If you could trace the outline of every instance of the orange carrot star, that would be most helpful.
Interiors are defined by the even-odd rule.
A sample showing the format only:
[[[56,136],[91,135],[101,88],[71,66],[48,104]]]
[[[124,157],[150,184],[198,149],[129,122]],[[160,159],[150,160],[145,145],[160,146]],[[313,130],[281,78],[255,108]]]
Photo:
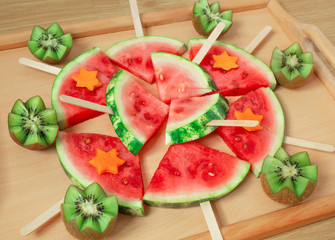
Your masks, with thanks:
[[[258,115],[254,114],[250,108],[248,108],[243,112],[234,111],[234,113],[236,120],[256,120],[260,123],[257,126],[253,127],[242,127],[248,131],[254,131],[263,129],[263,128],[260,124],[263,118],[263,115]]]
[[[80,73],[72,76],[72,79],[77,82],[76,87],[85,87],[89,90],[93,92],[94,88],[102,86],[102,84],[96,77],[98,72],[96,71],[89,71],[82,67],[81,66]]]
[[[212,55],[213,58],[215,62],[213,66],[213,68],[221,68],[227,71],[233,68],[238,68],[237,61],[238,57],[233,57],[228,55],[226,51],[225,51],[220,55]]]
[[[96,167],[97,169],[98,174],[100,175],[107,172],[114,174],[118,174],[118,168],[124,164],[125,162],[124,160],[118,157],[117,158],[118,153],[116,149],[112,149],[111,151],[107,152],[104,151],[98,148],[97,149],[97,153],[96,157],[92,158],[89,162],[92,166]]]

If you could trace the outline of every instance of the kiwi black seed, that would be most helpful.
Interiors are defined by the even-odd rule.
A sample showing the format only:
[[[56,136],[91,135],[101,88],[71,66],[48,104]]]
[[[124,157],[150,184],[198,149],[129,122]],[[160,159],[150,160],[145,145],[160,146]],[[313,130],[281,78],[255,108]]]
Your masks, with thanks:
[[[223,33],[229,29],[232,24],[232,10],[228,10],[226,11],[220,12],[220,6],[219,2],[215,2],[210,5],[207,0],[200,0],[194,4],[193,11],[193,17],[192,22],[194,26],[196,31],[201,35],[208,36],[217,25],[217,24],[221,22],[225,23],[225,27],[222,32]]]
[[[306,152],[300,152],[290,156],[283,148],[279,148],[274,157],[267,156],[263,163],[261,175],[261,181],[263,189],[268,196],[277,202],[288,205],[295,205],[305,200],[312,194],[316,187],[318,175],[318,169],[316,165],[311,165],[308,153]]]
[[[83,189],[77,187],[73,185],[69,187],[65,195],[64,202],[61,207],[61,215],[66,227],[70,234],[79,239],[93,239],[95,240],[103,238],[109,234],[113,229],[118,213],[118,204],[117,199],[114,195],[107,196],[104,191],[98,183],[92,183],[87,188]]]
[[[8,116],[8,126],[10,135],[15,142],[24,147],[28,149],[35,150],[41,150],[46,148],[52,145],[55,141],[57,137],[59,130],[56,114],[55,110],[46,108],[44,103],[40,96],[34,96],[24,103],[19,98],[14,104],[11,111]]]
[[[64,34],[63,30],[57,23],[53,23],[46,29],[36,25],[33,29],[31,35],[30,39],[27,43],[29,49],[32,54],[36,57],[44,62],[53,64],[58,63],[64,60],[69,54],[72,47],[72,43],[73,43],[71,34]]]
[[[311,52],[307,52],[303,53],[300,43],[296,42],[283,51],[281,51],[277,46],[273,51],[271,61],[271,68],[274,73],[278,83],[285,87],[290,88],[295,88],[303,85],[312,74],[314,70],[313,56]]]

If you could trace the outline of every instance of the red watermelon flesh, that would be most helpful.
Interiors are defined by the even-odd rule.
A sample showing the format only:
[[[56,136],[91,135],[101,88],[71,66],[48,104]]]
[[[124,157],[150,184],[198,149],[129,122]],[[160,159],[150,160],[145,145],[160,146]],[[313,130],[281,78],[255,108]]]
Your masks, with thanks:
[[[278,148],[281,146],[284,134],[284,119],[282,110],[279,102],[274,93],[268,88],[259,88],[258,90],[252,91],[230,104],[228,114],[226,119],[236,120],[234,113],[236,111],[243,112],[249,107],[255,115],[264,115],[260,125],[264,128],[256,131],[248,131],[241,127],[218,127],[217,131],[229,148],[235,153],[238,158],[245,160],[251,163],[251,168],[254,174],[258,177],[260,173],[263,161],[267,155],[274,155]]]
[[[216,199],[233,190],[244,178],[248,172],[250,167],[248,163],[228,154],[207,147],[194,142],[187,142],[187,143],[171,145],[161,161],[151,180],[143,198],[144,202],[150,205],[162,207],[186,207],[201,200],[205,200]]]
[[[114,64],[142,79],[147,82],[151,84],[154,82],[154,72],[153,65],[151,59],[151,53],[156,52],[164,52],[173,54],[178,55],[182,55],[186,50],[185,44],[177,40],[165,37],[157,36],[145,36],[141,37],[138,37],[120,42],[113,45],[104,52],[109,56],[109,57]]]
[[[127,149],[118,138],[99,134],[85,133],[79,133],[61,132],[56,143],[57,151],[61,162],[65,170],[71,179],[85,188],[92,182],[97,182],[108,193],[117,196],[121,206],[126,205],[130,202],[137,202],[141,203],[143,195],[143,184],[140,164],[138,156],[135,156],[127,150]],[[126,161],[125,164],[118,168],[118,174],[106,173],[99,175],[96,168],[89,163],[90,160],[96,156],[97,148],[107,152],[115,148],[118,153],[118,157]]]
[[[59,123],[61,129],[69,127],[98,116],[103,113],[65,103],[64,103],[59,100],[59,95],[67,95],[103,105],[106,105],[105,95],[108,83],[115,72],[113,65],[105,54],[99,49],[92,49],[77,58],[66,65],[61,72],[56,78],[52,90],[52,107],[56,110]],[[79,74],[81,66],[82,67],[89,71],[98,71],[97,77],[102,84],[102,86],[98,87],[91,91],[83,87],[76,87],[76,83],[72,78],[73,75]]]
[[[272,72],[261,60],[241,49],[229,44],[217,41],[210,49],[200,64],[203,67],[207,70],[215,83],[219,92],[225,96],[235,96],[242,95],[261,87],[269,87],[274,89],[276,85],[276,81]],[[238,57],[237,62],[238,68],[233,68],[227,71],[223,69],[213,67],[214,62],[213,55],[220,55],[225,52],[232,57]],[[200,39],[191,39],[189,45],[189,57],[192,61],[202,46],[204,41]]]

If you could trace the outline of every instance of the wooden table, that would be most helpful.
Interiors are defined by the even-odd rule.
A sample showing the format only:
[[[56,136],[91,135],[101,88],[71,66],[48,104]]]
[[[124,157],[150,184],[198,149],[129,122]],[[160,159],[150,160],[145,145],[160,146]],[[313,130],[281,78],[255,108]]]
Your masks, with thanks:
[[[38,24],[42,26],[46,26],[51,22],[55,21],[62,24],[127,15],[130,14],[127,1],[117,1],[97,0],[93,1],[83,0],[75,0],[70,3],[64,0],[56,1],[47,0],[33,1],[13,0],[11,1],[1,1],[0,6],[0,34],[4,34],[12,32],[30,31],[33,25]],[[335,1],[323,0],[312,1],[300,0],[293,1],[287,0],[279,0],[283,7],[294,17],[303,22],[314,24],[319,27],[329,40],[335,45]],[[268,238],[269,239],[335,239],[335,218],[332,218]],[[151,1],[150,0],[139,1],[139,9],[142,13],[155,11],[170,8],[189,6],[193,4],[193,0],[166,1],[162,0]],[[3,189],[5,185],[12,184],[6,182],[6,175],[15,174],[14,172],[2,172],[0,175],[0,189]],[[7,136],[6,116],[1,116],[1,136],[9,137]],[[8,143],[1,138],[1,153],[7,154],[6,147],[11,147]],[[16,212],[11,216],[4,216],[12,218],[19,217]],[[7,207],[2,205],[0,200],[0,211]],[[7,232],[0,227],[1,231],[0,235]],[[3,66],[6,66],[2,59]],[[32,189],[33,192],[38,189]],[[25,204],[24,199],[22,204]],[[25,189],[18,189],[22,191]],[[0,199],[5,197],[4,195]]]

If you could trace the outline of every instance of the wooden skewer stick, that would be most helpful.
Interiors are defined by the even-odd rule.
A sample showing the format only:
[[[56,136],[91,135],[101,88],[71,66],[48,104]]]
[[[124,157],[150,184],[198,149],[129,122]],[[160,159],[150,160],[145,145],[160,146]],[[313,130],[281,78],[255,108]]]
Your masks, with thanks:
[[[64,200],[65,199],[62,199],[60,200],[47,210],[37,217],[32,221],[23,227],[20,232],[23,236],[27,236],[28,235],[35,230],[51,219],[53,217],[60,213],[60,207]]]
[[[135,29],[136,37],[144,36],[142,26],[138,9],[137,1],[135,0],[129,0],[131,11],[132,16],[133,20],[134,27]]]
[[[258,125],[259,123],[259,121],[255,120],[212,120],[205,125],[207,126],[237,126],[250,127],[254,127]]]
[[[60,68],[56,67],[40,62],[26,58],[22,57],[19,59],[19,63],[20,63],[26,66],[33,68],[49,73],[56,75],[58,75],[58,74],[61,70]]]
[[[245,49],[247,52],[252,53],[257,47],[265,38],[271,31],[272,29],[272,27],[268,25],[262,29],[259,33],[248,45]]]
[[[60,98],[61,101],[67,103],[78,106],[101,112],[106,113],[110,115],[114,115],[113,111],[110,107],[102,105],[88,101],[81,99],[65,95],[61,95]]]
[[[327,152],[335,152],[335,148],[333,145],[316,142],[307,140],[301,139],[285,136],[283,142],[290,145],[300,146],[301,147],[307,148],[324,151]]]

